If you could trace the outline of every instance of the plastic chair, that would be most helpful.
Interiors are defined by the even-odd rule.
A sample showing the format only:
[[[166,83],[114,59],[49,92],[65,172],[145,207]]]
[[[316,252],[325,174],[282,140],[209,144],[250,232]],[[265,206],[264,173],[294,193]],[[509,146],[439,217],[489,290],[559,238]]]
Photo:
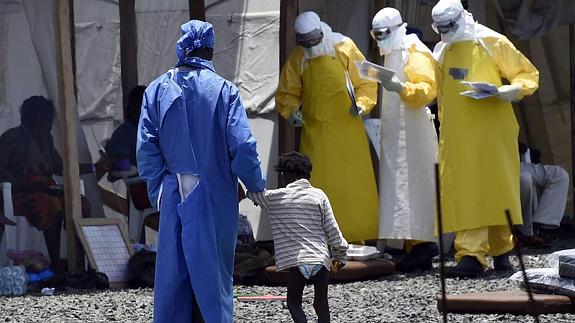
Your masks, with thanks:
[[[4,238],[4,233],[6,228],[10,226],[17,226],[16,222],[12,221],[13,217],[9,218],[4,215],[5,214],[10,213],[10,205],[7,203],[2,211],[2,214],[0,214],[0,217],[2,217],[2,224],[0,224],[0,267],[8,265],[6,242]],[[0,183],[0,187],[5,187],[9,190],[11,187],[10,183]],[[11,191],[7,193],[11,196]]]
[[[15,216],[13,207],[12,196],[12,188],[11,183],[3,182],[2,184],[2,193],[4,204],[3,206],[4,216],[17,224],[14,226],[6,226],[5,230],[4,237],[0,243],[0,265],[4,266],[8,264],[7,252],[10,250],[35,250],[47,255],[47,250],[42,232],[31,226],[29,224],[25,217],[21,216]]]
[[[7,252],[10,250],[32,250],[40,252],[48,258],[48,253],[44,238],[43,232],[38,230],[30,225],[25,216],[16,216],[14,212],[12,194],[12,183],[5,182],[1,183],[3,200],[4,202],[3,208],[4,216],[17,224],[14,226],[6,226],[4,236],[0,242],[0,266],[4,266],[8,264]],[[66,234],[62,229],[61,240],[61,246],[66,246]],[[84,183],[80,179],[80,189],[82,196],[84,193]],[[63,247],[60,252],[65,254],[67,248]]]
[[[130,186],[137,184],[144,183],[145,181],[144,179],[138,176],[134,176],[130,177],[121,177],[127,188],[127,196],[129,201],[128,224],[128,232],[130,240],[136,242],[140,242],[141,235],[144,225],[144,221],[146,217],[157,212],[157,210],[153,208],[149,208],[142,210],[137,209],[134,204],[132,197],[130,195]]]

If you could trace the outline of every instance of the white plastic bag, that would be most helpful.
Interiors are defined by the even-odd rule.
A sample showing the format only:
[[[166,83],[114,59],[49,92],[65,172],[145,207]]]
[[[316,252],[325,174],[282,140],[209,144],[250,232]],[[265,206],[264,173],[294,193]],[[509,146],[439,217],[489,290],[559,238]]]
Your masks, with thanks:
[[[554,252],[551,254],[547,256],[547,263],[548,263],[550,267],[557,269],[559,264],[559,256],[569,256],[575,258],[575,249],[565,249],[567,250],[562,250]]]
[[[547,257],[547,261],[549,265],[554,269],[557,274],[563,277],[575,278],[575,249],[568,249],[555,252],[551,254]]]
[[[532,291],[536,293],[565,295],[571,297],[575,297],[575,279],[563,277],[559,276],[555,268],[538,268],[534,269],[527,269],[526,274]],[[509,279],[515,283],[523,290],[525,290],[524,280],[521,270],[512,275]]]
[[[380,252],[376,247],[350,244],[347,253],[347,260],[354,260],[361,261],[376,258],[380,256]]]

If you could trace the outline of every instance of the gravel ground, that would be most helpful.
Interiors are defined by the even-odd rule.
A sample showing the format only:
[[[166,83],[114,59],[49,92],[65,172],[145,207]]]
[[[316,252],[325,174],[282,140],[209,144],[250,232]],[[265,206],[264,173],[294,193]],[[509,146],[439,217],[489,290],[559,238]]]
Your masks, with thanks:
[[[329,298],[332,318],[332,322],[437,322],[442,319],[436,308],[435,295],[440,292],[438,274],[432,272],[407,275],[399,274],[371,281],[330,285]],[[67,321],[100,322],[118,321],[125,322],[142,322],[151,321],[153,294],[151,289],[130,290],[83,293],[66,293],[53,296],[33,296],[0,298],[0,322],[58,322]],[[235,302],[235,322],[291,322],[285,302]],[[484,291],[508,290],[516,288],[506,279],[511,273],[486,276],[480,279],[448,279],[447,284],[448,293],[462,293]],[[450,314],[449,318],[450,322],[534,322],[531,317],[505,315],[458,315]],[[563,240],[552,249],[538,250],[530,250],[525,258],[527,268],[545,267],[545,256],[554,250],[575,246],[575,240]],[[286,295],[285,287],[235,286],[235,294],[259,294]],[[311,322],[316,321],[312,306],[313,296],[313,287],[305,287],[304,308]],[[540,322],[575,322],[575,315],[543,315]],[[518,267],[517,259],[512,259],[513,263]]]

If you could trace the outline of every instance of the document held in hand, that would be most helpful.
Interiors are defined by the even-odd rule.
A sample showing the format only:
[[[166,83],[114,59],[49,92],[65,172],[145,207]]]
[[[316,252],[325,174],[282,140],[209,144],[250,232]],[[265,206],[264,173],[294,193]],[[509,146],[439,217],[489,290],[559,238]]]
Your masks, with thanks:
[[[379,160],[380,159],[381,143],[381,118],[369,118],[364,120],[364,127],[368,136],[369,140],[370,140]]]
[[[484,82],[477,82],[461,81],[461,83],[471,88],[470,90],[462,92],[459,94],[470,97],[474,99],[483,99],[493,97],[498,95],[498,87],[490,83]]]
[[[365,60],[360,62],[355,62],[357,68],[362,78],[367,79],[381,83],[382,80],[389,80],[395,75],[395,71],[373,63]]]

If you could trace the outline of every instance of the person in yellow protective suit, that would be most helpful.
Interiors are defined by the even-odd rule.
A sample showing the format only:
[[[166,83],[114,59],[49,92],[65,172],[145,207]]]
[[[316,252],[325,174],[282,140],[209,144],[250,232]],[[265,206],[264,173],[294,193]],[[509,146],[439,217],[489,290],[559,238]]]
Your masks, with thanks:
[[[426,270],[432,268],[432,258],[438,254],[438,247],[434,241],[436,198],[434,165],[437,159],[437,138],[433,123],[425,105],[435,100],[435,63],[431,51],[413,34],[407,35],[406,25],[397,9],[388,7],[380,10],[373,18],[371,35],[377,42],[381,55],[385,55],[385,67],[395,71],[395,76],[390,80],[380,82],[385,89],[382,99],[381,122],[380,199],[380,212],[379,237],[385,239],[405,239],[404,246],[407,255],[396,262],[396,270],[405,272],[421,269]]]
[[[378,195],[368,143],[361,116],[366,115],[374,107],[377,93],[377,84],[360,78],[355,62],[366,60],[352,40],[338,33],[334,33],[328,25],[320,21],[319,16],[313,12],[305,12],[297,16],[295,23],[296,40],[298,45],[291,53],[281,71],[278,89],[275,96],[277,110],[283,118],[290,119],[295,126],[302,126],[300,152],[309,156],[314,166],[310,182],[315,186],[325,191],[331,202],[337,221],[346,240],[357,241],[378,238]]]
[[[433,27],[441,36],[442,41],[435,46],[434,54],[439,66],[436,72],[441,127],[439,148],[441,196],[445,232],[456,232],[455,244],[457,265],[446,272],[451,276],[463,277],[480,275],[488,265],[487,255],[494,257],[494,270],[512,270],[507,254],[514,246],[506,221],[505,210],[510,210],[514,224],[522,224],[520,201],[519,178],[519,158],[517,154],[518,125],[510,102],[534,93],[538,87],[539,73],[526,57],[520,53],[506,37],[474,21],[472,15],[465,10],[459,0],[440,0],[432,11]],[[460,81],[486,82],[499,87],[494,97],[478,100],[459,94],[470,89]],[[502,86],[502,79],[507,79],[510,84]]]

